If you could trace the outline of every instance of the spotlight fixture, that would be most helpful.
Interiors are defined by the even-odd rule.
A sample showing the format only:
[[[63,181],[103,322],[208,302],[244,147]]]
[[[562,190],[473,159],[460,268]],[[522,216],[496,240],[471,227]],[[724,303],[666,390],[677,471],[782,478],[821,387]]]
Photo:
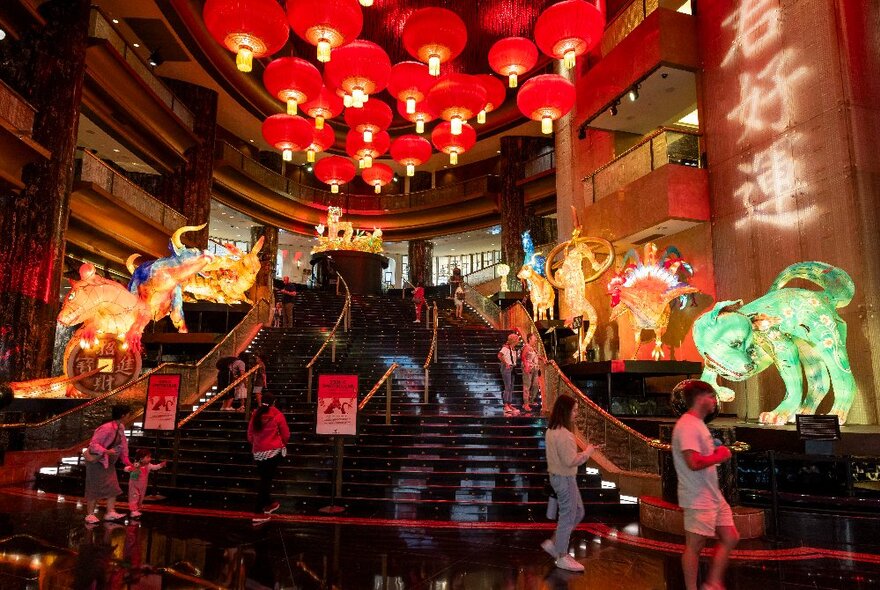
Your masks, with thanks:
[[[0,41],[4,40],[6,38],[7,34],[5,30],[1,28],[0,29]]]
[[[163,64],[165,61],[158,48],[152,51],[147,60],[148,64],[152,67],[157,67]]]
[[[618,108],[619,102],[615,102],[610,108],[609,111],[612,117],[613,116],[617,116],[619,111],[618,112]]]
[[[628,94],[629,98],[631,102],[638,100],[639,96],[639,84],[635,84],[630,90]]]
[[[582,140],[586,139],[587,135],[586,130],[586,122],[585,122],[579,126],[578,131],[578,140]]]

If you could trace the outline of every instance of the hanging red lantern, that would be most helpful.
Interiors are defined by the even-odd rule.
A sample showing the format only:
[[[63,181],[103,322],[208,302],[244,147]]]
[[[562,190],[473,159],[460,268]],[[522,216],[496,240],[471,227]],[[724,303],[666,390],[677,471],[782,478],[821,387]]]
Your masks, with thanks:
[[[393,181],[394,177],[394,173],[391,167],[383,163],[376,162],[369,168],[364,169],[362,173],[362,177],[365,182],[375,187],[375,193],[380,194],[383,187]]]
[[[585,0],[564,0],[548,7],[537,19],[534,32],[536,43],[543,53],[551,57],[563,60],[564,66],[569,69],[573,68],[576,62],[576,57],[588,52],[600,42],[604,31],[605,21],[604,10]]]
[[[207,29],[214,39],[236,54],[236,62],[238,70],[249,73],[252,69],[252,59],[274,54],[284,46],[289,36],[289,30],[283,10],[275,0],[206,0],[203,11],[203,18]]]
[[[425,123],[431,122],[437,118],[435,113],[431,110],[426,101],[418,102],[414,113],[410,114],[406,112],[406,104],[398,100],[397,105],[397,110],[400,115],[407,120],[416,124],[416,132],[420,134],[425,132]]]
[[[299,105],[317,96],[323,84],[320,72],[308,61],[293,57],[283,57],[274,60],[268,64],[264,71],[263,78],[264,86],[271,95],[286,103],[287,107],[287,114],[296,115]]]
[[[354,164],[347,158],[336,156],[329,156],[318,161],[314,166],[314,173],[317,178],[323,182],[330,185],[332,193],[338,193],[340,185],[350,182],[356,174],[356,170]]]
[[[409,134],[401,136],[394,140],[391,146],[391,156],[399,164],[406,166],[407,176],[414,176],[415,167],[424,163],[431,157],[432,151],[431,143],[427,140],[416,135]]]
[[[432,141],[435,147],[440,151],[450,155],[450,165],[456,165],[458,162],[458,156],[471,149],[476,142],[476,132],[470,125],[464,124],[460,133],[455,135],[452,131],[451,124],[447,122],[443,122],[436,126],[432,133]]]
[[[316,154],[330,149],[335,144],[335,132],[329,124],[324,124],[321,129],[312,128],[312,142],[306,149],[308,162],[315,162],[315,158]]]
[[[374,0],[359,0],[361,6],[365,7],[369,7],[373,6]]]
[[[342,100],[336,93],[336,92],[325,86],[323,86],[315,98],[305,103],[302,108],[305,113],[314,118],[316,129],[323,129],[326,119],[330,119],[338,116],[343,110],[343,104]]]
[[[482,124],[486,123],[486,114],[500,107],[506,98],[506,90],[504,85],[500,80],[493,76],[488,74],[482,74],[473,76],[486,91],[486,103],[482,110],[480,110],[477,116],[477,123]]]
[[[435,7],[429,7],[415,11],[407,20],[403,29],[403,43],[408,53],[418,60],[428,64],[430,76],[440,76],[440,64],[453,59],[462,52],[467,42],[467,30],[464,22],[457,14],[447,9]]]
[[[287,0],[287,15],[291,28],[300,38],[317,47],[317,58],[320,63],[331,62],[331,50],[341,47],[356,39],[362,30],[363,22],[362,11],[356,0],[321,0],[317,2],[313,0]]]
[[[427,67],[420,62],[406,61],[397,64],[392,67],[388,88],[389,93],[400,101],[405,103],[405,113],[414,115],[417,102],[423,101],[436,80],[429,72]]]
[[[546,134],[553,133],[553,122],[567,114],[574,106],[576,99],[576,93],[575,86],[564,77],[556,74],[546,74],[530,78],[519,91],[517,97],[517,103],[521,112],[527,117],[542,123],[542,132]]]
[[[456,135],[461,133],[462,124],[476,115],[486,104],[487,98],[485,89],[473,75],[455,73],[447,75],[433,86],[426,97],[429,107],[436,112],[440,118],[451,123],[452,133]]]
[[[353,158],[358,160],[358,168],[370,168],[373,164],[373,159],[377,158],[383,155],[388,151],[391,144],[391,140],[389,134],[384,131],[379,132],[374,135],[372,142],[364,142],[362,134],[356,131],[349,131],[346,137],[346,152]]]
[[[490,48],[488,56],[489,63],[492,70],[501,75],[508,77],[508,86],[515,89],[518,85],[518,77],[530,70],[536,65],[538,58],[538,49],[530,39],[522,37],[510,37],[499,40]]]
[[[325,67],[325,80],[328,86],[342,90],[351,97],[353,108],[361,108],[371,95],[383,90],[387,85],[391,70],[391,62],[386,52],[378,45],[372,42],[363,40],[356,40],[336,51],[334,60]]]
[[[277,149],[282,150],[283,161],[292,161],[293,151],[305,151],[312,142],[313,137],[311,124],[301,117],[284,114],[277,114],[269,117],[263,122],[262,133],[266,142]]]
[[[364,104],[362,108],[356,109],[347,109],[344,115],[346,123],[351,129],[357,132],[362,133],[364,142],[369,143],[373,140],[373,135],[388,128],[393,120],[393,113],[387,103],[377,99]]]

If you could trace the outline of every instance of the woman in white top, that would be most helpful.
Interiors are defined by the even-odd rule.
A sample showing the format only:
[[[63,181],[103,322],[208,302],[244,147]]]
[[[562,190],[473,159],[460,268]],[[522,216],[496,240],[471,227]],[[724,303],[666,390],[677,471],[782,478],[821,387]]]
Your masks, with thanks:
[[[558,506],[558,518],[556,531],[553,539],[547,539],[540,546],[555,559],[556,566],[562,569],[578,572],[583,572],[585,567],[568,554],[571,533],[584,516],[584,509],[581,494],[576,481],[577,467],[586,463],[596,447],[588,444],[584,451],[579,452],[573,426],[576,410],[576,399],[566,395],[562,395],[557,398],[552,411],[546,435],[546,453],[550,482],[557,496]]]

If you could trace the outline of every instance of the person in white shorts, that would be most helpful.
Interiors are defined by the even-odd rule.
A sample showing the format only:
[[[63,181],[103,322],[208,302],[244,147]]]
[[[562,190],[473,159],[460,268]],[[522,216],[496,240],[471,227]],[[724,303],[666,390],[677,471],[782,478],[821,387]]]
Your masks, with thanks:
[[[716,445],[704,421],[705,417],[714,412],[718,403],[714,388],[708,383],[698,380],[687,380],[678,384],[675,389],[683,396],[689,410],[680,417],[672,432],[672,456],[678,479],[678,493],[679,505],[683,508],[686,546],[682,559],[683,570],[687,590],[696,590],[699,565],[699,555],[707,540],[717,536],[719,544],[712,562],[708,578],[702,586],[702,590],[724,590],[723,580],[730,553],[739,540],[739,534],[733,522],[731,508],[721,493],[718,482],[717,465],[729,461],[732,452],[726,446]]]

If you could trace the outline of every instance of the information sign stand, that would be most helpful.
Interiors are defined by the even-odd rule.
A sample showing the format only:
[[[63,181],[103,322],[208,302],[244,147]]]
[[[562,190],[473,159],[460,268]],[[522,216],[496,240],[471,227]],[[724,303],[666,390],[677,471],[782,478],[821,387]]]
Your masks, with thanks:
[[[344,507],[335,504],[337,498],[342,496],[342,472],[344,456],[344,435],[356,435],[357,421],[358,375],[329,375],[325,374],[318,377],[318,396],[316,433],[321,434],[332,435],[334,439],[334,463],[330,505],[322,508],[318,511],[328,514],[336,514],[344,511]]]

